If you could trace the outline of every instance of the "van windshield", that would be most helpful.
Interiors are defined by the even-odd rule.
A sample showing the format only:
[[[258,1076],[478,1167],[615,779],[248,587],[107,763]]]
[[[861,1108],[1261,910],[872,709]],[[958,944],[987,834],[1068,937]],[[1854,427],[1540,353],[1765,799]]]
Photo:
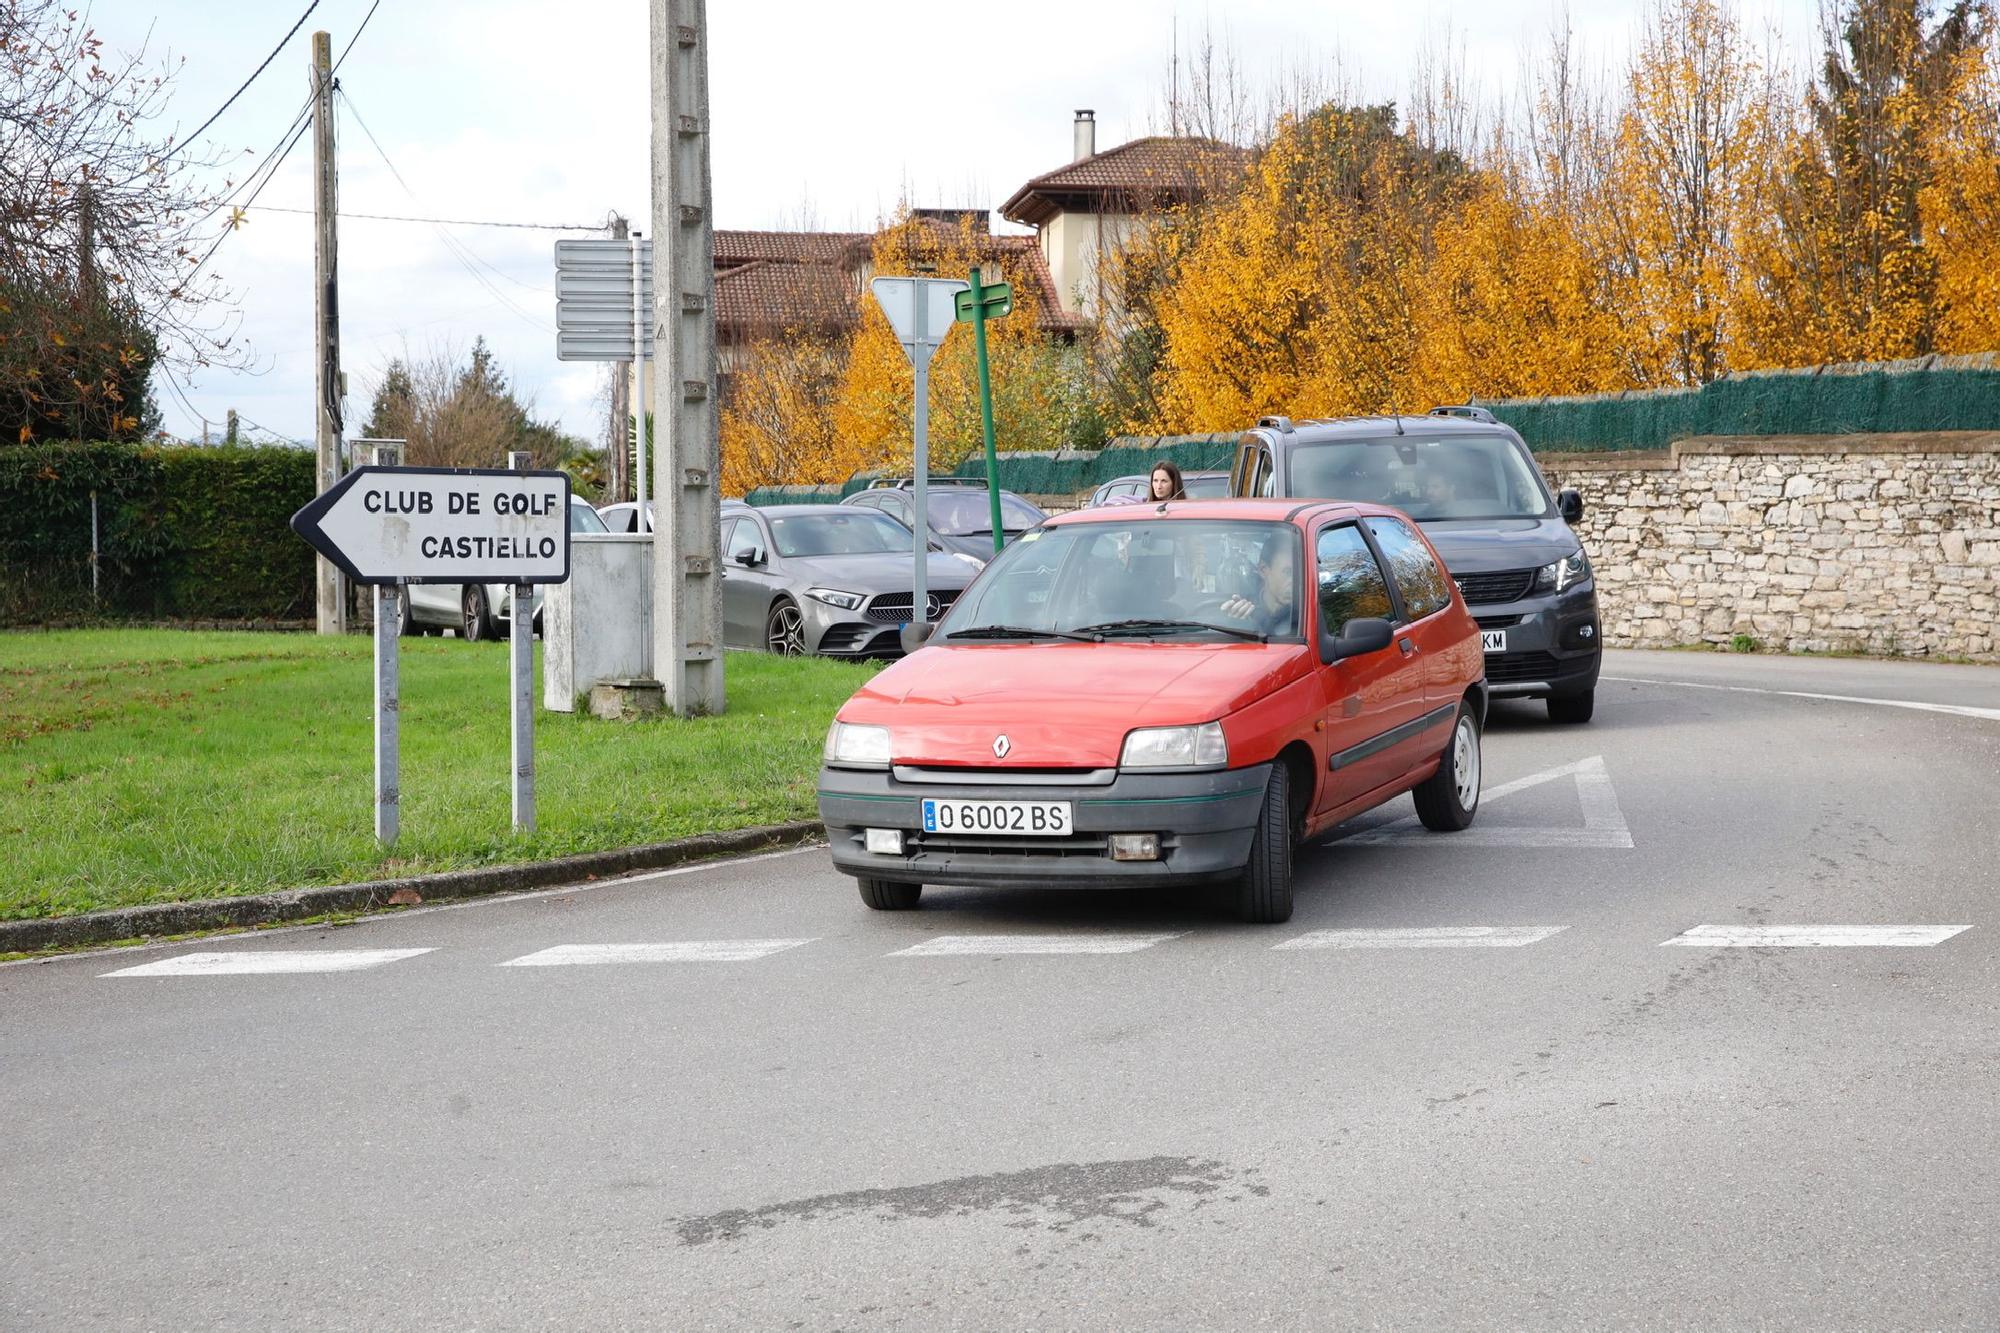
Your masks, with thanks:
[[[1412,434],[1371,439],[1354,439],[1298,446],[1290,452],[1289,496],[1373,502],[1399,508],[1418,521],[1551,517],[1554,504],[1537,470],[1514,441],[1503,435],[1454,435],[1443,439]]]

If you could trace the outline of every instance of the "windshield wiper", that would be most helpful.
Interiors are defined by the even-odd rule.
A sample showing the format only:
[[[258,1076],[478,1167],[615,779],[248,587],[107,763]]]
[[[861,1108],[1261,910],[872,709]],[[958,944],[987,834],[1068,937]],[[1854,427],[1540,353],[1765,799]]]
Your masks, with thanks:
[[[1268,642],[1268,636],[1259,632],[1206,622],[1169,619],[1133,618],[1087,626],[1078,628],[1077,634],[1101,634],[1120,631],[1175,630],[1204,630],[1218,632],[1261,643]]]
[[[986,625],[972,627],[950,632],[943,637],[949,638],[985,639],[1044,638],[1088,642],[1098,641],[1094,636],[1084,633],[1077,633],[1004,625]]]

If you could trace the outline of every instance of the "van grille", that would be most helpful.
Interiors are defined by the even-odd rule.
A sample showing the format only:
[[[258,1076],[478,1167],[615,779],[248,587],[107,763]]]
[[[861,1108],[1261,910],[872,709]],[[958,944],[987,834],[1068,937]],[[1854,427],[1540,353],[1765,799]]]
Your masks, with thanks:
[[[1456,581],[1467,603],[1473,605],[1512,602],[1526,596],[1538,571],[1534,569],[1466,574],[1457,576]]]

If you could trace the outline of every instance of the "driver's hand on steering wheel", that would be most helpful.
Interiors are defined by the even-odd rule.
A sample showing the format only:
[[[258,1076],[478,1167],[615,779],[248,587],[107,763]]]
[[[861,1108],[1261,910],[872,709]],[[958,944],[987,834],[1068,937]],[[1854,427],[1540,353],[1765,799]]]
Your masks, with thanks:
[[[1247,619],[1256,611],[1255,602],[1241,596],[1232,596],[1221,603],[1219,609],[1224,615],[1237,619]]]

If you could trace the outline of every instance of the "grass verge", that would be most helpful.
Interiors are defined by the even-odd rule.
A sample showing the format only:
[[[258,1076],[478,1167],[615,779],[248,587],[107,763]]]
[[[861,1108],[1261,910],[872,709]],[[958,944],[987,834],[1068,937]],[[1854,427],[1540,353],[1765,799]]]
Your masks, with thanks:
[[[403,640],[401,662],[401,839],[387,856],[372,839],[371,646],[367,639],[280,634],[91,630],[0,635],[0,920],[60,915],[107,907],[353,882],[533,860],[812,817],[820,741],[833,711],[873,670],[866,665],[732,653],[728,661],[729,710],[719,718],[621,724],[537,711],[537,833],[518,837],[509,830],[507,646],[438,639]]]

